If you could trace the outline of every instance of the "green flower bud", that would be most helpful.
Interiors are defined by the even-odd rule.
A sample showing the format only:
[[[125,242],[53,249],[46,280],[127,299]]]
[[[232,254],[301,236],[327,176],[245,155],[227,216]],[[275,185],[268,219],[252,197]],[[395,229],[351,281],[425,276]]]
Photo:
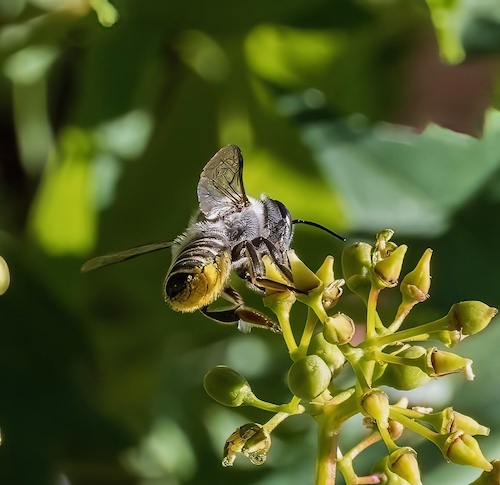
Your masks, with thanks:
[[[332,344],[341,345],[350,342],[355,332],[355,326],[353,320],[348,316],[342,313],[337,313],[337,314],[326,319],[323,325],[323,334],[326,341]]]
[[[375,263],[373,267],[373,271],[375,276],[374,281],[379,288],[390,287],[394,287],[397,285],[407,247],[406,245],[401,245],[388,254],[388,256]]]
[[[399,390],[410,390],[418,388],[425,384],[431,379],[429,375],[416,366],[408,365],[401,365],[389,363],[386,367],[384,372],[376,381],[375,386],[386,385]],[[418,346],[412,346],[400,352],[398,356],[410,359],[417,359],[427,354],[427,350],[425,348]]]
[[[10,284],[10,275],[9,268],[5,260],[1,255],[0,258],[0,295],[3,295],[7,290]]]
[[[462,371],[464,372],[468,380],[473,380],[474,376],[472,372],[472,360],[464,358],[453,353],[439,350],[435,348],[427,349],[427,366],[429,374],[433,377],[438,377]]]
[[[323,282],[326,287],[335,281],[334,272],[334,258],[329,255],[325,259],[321,266],[316,272],[316,276]]]
[[[449,330],[459,330],[464,336],[476,334],[485,328],[489,324],[491,320],[498,312],[498,310],[483,303],[478,301],[465,301],[453,305],[450,310],[447,316],[449,320],[450,324]]]
[[[244,377],[236,371],[226,366],[220,365],[212,369],[205,375],[203,383],[206,392],[216,401],[226,406],[237,407],[245,404],[248,399],[254,398],[250,385]]]
[[[490,471],[484,471],[479,478],[469,485],[498,485],[500,482],[500,460],[495,460],[491,462],[493,469]]]
[[[345,248],[342,254],[342,264],[343,276],[349,289],[360,297],[366,302],[371,286],[371,268],[372,264],[371,255],[372,248],[369,244],[362,242],[358,242],[346,248]]]
[[[257,423],[248,423],[237,429],[228,439],[225,444],[222,463],[224,467],[232,466],[236,458],[236,453],[241,453],[248,457],[253,465],[260,465],[264,463],[271,445],[271,440],[270,433],[261,425]]]
[[[432,249],[427,249],[422,256],[414,270],[407,274],[403,279],[401,283],[400,288],[403,298],[403,304],[412,304],[424,301],[429,297],[428,293],[430,286],[431,279],[430,274],[430,261],[432,254]]]
[[[294,250],[288,250],[287,254],[293,276],[294,286],[306,294],[322,285],[322,281],[299,259]]]
[[[466,415],[460,413],[456,411],[453,411],[452,422],[450,427],[450,431],[452,432],[460,430],[467,434],[472,435],[479,435],[488,436],[490,432],[489,428],[480,424],[472,418]]]
[[[288,385],[291,391],[294,395],[303,399],[311,400],[315,398],[325,391],[331,380],[332,374],[327,364],[317,355],[309,355],[294,363],[290,368],[288,374]]]
[[[431,424],[436,431],[441,434],[449,434],[457,431],[461,431],[470,435],[478,435],[489,436],[490,429],[480,424],[472,418],[455,411],[451,406],[439,412],[435,413],[427,413],[418,420]]]
[[[387,394],[379,389],[372,389],[363,395],[360,402],[361,408],[363,413],[376,421],[378,427],[386,429],[388,428],[389,410],[389,400]]]
[[[457,431],[449,435],[441,449],[445,458],[453,463],[472,466],[480,468],[486,471],[490,471],[494,468],[486,459],[483,455],[477,442],[473,437],[460,431]]]
[[[422,485],[420,478],[420,473],[416,457],[416,453],[412,448],[404,447],[393,452],[389,457],[389,466],[392,471],[393,472],[405,480],[411,485]]]
[[[422,485],[415,451],[408,447],[400,448],[377,462],[372,469],[372,473],[377,472],[382,473],[387,480],[379,482],[388,485]]]
[[[334,273],[334,258],[331,256],[327,256],[321,266],[316,273],[316,276],[323,282],[324,288],[322,296],[322,302],[325,309],[328,309],[334,306],[342,294],[343,290],[342,287],[344,283],[344,279],[335,280]]]
[[[311,340],[308,350],[308,355],[317,355],[328,365],[333,375],[336,375],[344,364],[346,360],[344,355],[337,346],[326,341],[322,333],[317,333]]]

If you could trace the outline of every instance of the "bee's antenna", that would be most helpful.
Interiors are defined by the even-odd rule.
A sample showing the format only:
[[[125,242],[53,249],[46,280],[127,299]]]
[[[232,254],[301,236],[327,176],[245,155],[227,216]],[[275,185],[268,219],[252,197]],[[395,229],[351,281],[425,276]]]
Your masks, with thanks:
[[[323,230],[324,231],[337,238],[344,242],[346,242],[346,238],[342,236],[341,236],[327,228],[319,224],[314,222],[301,219],[296,219],[291,222],[294,224],[304,224],[312,226]]]

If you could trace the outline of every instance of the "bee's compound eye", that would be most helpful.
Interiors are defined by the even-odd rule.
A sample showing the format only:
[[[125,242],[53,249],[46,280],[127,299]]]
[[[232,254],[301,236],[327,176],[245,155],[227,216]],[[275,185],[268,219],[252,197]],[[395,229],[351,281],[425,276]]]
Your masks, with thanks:
[[[175,297],[185,289],[187,285],[190,278],[190,275],[186,273],[174,273],[169,277],[167,281],[165,290],[167,295],[170,299],[175,299]]]

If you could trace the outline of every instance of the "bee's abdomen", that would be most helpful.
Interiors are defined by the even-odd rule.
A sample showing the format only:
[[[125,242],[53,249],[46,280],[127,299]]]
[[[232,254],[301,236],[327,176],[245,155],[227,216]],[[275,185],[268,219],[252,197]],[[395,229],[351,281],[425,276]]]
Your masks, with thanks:
[[[189,242],[179,253],[173,263],[165,281],[164,292],[165,300],[171,305],[174,310],[184,312],[193,312],[208,305],[217,299],[223,290],[229,275],[231,264],[230,252],[226,244],[218,239],[209,237],[203,237]]]

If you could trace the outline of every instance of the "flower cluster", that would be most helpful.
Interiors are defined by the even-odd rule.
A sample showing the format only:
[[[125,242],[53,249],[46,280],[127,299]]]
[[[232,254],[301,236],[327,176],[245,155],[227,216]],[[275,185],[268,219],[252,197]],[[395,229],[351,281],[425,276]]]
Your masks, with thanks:
[[[452,306],[447,315],[434,321],[403,330],[401,326],[413,307],[429,298],[431,249],[426,250],[414,270],[407,274],[400,283],[401,301],[393,321],[385,324],[376,310],[381,290],[397,287],[407,246],[392,243],[393,230],[386,230],[378,235],[374,244],[357,243],[345,249],[342,255],[343,279],[334,279],[333,257],[328,256],[315,274],[291,250],[288,254],[293,280],[289,281],[269,257],[263,259],[267,279],[284,283],[283,289],[267,289],[262,302],[276,314],[292,361],[288,374],[288,386],[292,394],[291,401],[283,404],[272,404],[255,397],[246,379],[235,370],[222,366],[212,369],[205,377],[204,386],[209,395],[225,406],[251,405],[275,414],[266,424],[249,423],[236,430],[225,443],[223,463],[226,467],[232,465],[238,452],[246,455],[254,464],[263,464],[271,444],[271,432],[283,420],[294,414],[309,413],[317,422],[319,439],[315,484],[334,484],[336,469],[341,472],[347,485],[362,483],[385,483],[417,485],[421,483],[416,450],[396,443],[404,429],[409,429],[434,443],[448,462],[477,467],[485,472],[474,484],[498,483],[498,462],[489,463],[484,457],[474,436],[488,435],[490,429],[449,407],[437,413],[427,408],[409,407],[406,398],[392,404],[388,395],[379,387],[383,385],[402,390],[411,390],[426,384],[429,380],[453,373],[463,373],[466,379],[473,380],[471,360],[433,346],[421,346],[423,342],[434,341],[452,349],[464,339],[484,329],[498,311],[478,301],[461,302]],[[348,315],[330,312],[342,294],[344,284],[364,301],[366,308],[366,336],[356,347],[351,342],[355,332],[355,324]],[[357,414],[361,414],[369,431],[366,437],[352,449],[342,452],[338,446],[338,436],[344,421]],[[353,459],[370,446],[381,439],[386,445],[387,455],[375,464],[369,477],[360,477],[354,472]],[[308,306],[308,315],[300,340],[296,342],[290,321],[291,309],[297,300]],[[349,364],[357,380],[351,388],[341,389],[335,379]]]

